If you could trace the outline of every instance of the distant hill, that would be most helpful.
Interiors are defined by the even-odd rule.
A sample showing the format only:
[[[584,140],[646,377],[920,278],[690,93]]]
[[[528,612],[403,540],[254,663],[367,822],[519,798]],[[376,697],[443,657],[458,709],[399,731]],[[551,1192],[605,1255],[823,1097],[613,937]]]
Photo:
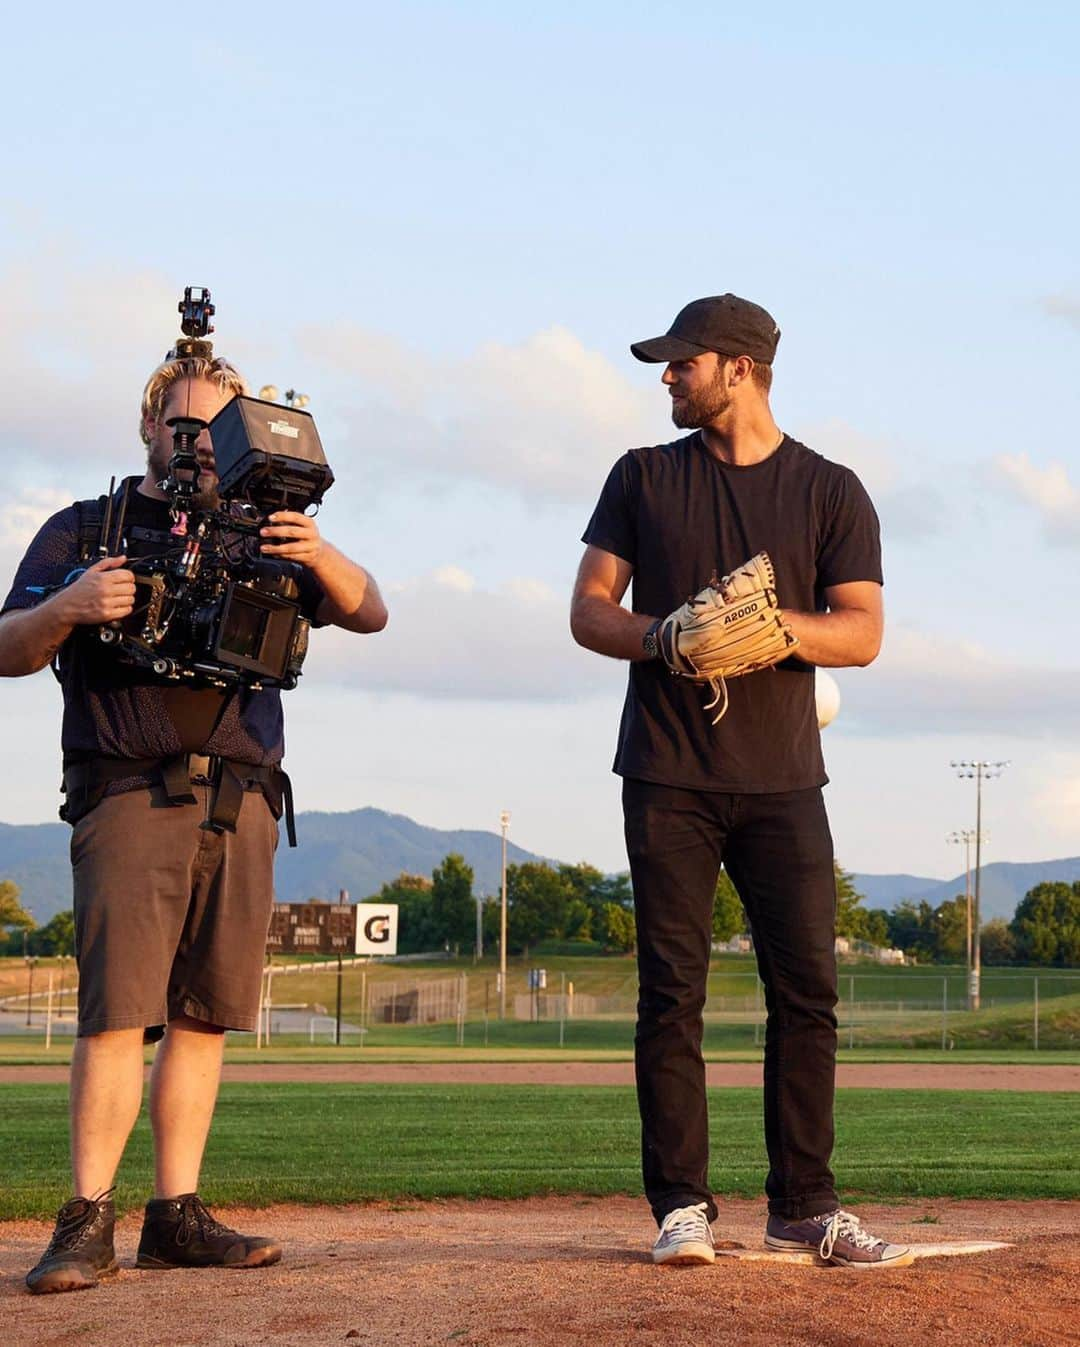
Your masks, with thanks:
[[[1080,856],[1054,860],[1024,863],[995,862],[982,866],[980,903],[982,921],[998,917],[1011,921],[1018,903],[1031,888],[1042,882],[1061,881],[1070,883],[1080,880]],[[890,910],[906,898],[916,902],[925,900],[934,906],[965,892],[965,874],[961,872],[954,878],[946,881],[901,874],[854,874],[855,888],[865,896],[867,907],[882,907]]]
[[[71,882],[69,851],[71,828],[63,822],[32,825],[10,825],[0,823],[0,878],[12,879],[21,888],[20,900],[40,926],[57,912],[70,904]]]
[[[297,816],[299,848],[288,848],[283,833],[276,864],[276,885],[278,901],[294,901],[310,897],[334,899],[344,887],[354,901],[373,895],[382,885],[404,871],[427,875],[451,852],[459,852],[474,869],[476,891],[495,894],[501,884],[501,836],[496,833],[468,830],[443,831],[421,825],[404,816],[366,808],[344,813],[303,812]],[[22,903],[41,925],[70,904],[71,882],[68,854],[71,829],[63,823],[31,825],[0,824],[0,878],[10,878],[20,886]],[[545,859],[508,842],[507,859],[514,864]]]
[[[283,839],[277,855],[276,883],[279,902],[312,897],[334,900],[344,887],[354,901],[370,896],[403,871],[427,875],[451,852],[459,852],[474,869],[476,890],[494,895],[500,886],[501,838],[498,833],[475,830],[440,830],[424,826],[409,818],[370,807],[342,813],[304,812],[297,819],[300,847],[290,850]],[[71,887],[68,853],[70,830],[65,824],[0,825],[0,878],[10,878],[20,886],[23,903],[40,925],[69,904]],[[982,917],[1011,919],[1021,897],[1038,882],[1080,880],[1080,856],[1056,860],[1025,863],[993,862],[982,869]],[[905,874],[855,874],[855,884],[870,906],[891,909],[906,898],[936,904],[964,892],[963,872],[946,881]],[[546,859],[510,843],[507,858],[516,863]]]

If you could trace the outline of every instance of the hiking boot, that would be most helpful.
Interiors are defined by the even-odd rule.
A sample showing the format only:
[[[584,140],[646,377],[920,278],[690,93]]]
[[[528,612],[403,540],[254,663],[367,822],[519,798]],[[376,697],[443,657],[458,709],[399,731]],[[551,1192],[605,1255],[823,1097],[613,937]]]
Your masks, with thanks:
[[[706,1214],[707,1204],[703,1202],[695,1205],[675,1209],[665,1216],[652,1251],[653,1262],[659,1264],[683,1265],[712,1264],[715,1260],[713,1237]]]
[[[192,1193],[169,1199],[154,1199],[147,1203],[136,1261],[137,1268],[158,1269],[185,1267],[228,1267],[245,1268],[269,1265],[281,1260],[281,1246],[269,1238],[241,1234],[216,1221],[196,1193]]]
[[[26,1286],[35,1294],[66,1292],[94,1288],[101,1277],[114,1273],[117,1268],[113,1242],[115,1214],[112,1196],[114,1188],[96,1198],[75,1197],[60,1208],[50,1243],[36,1266],[26,1276]]]
[[[778,1215],[769,1215],[764,1243],[770,1249],[780,1251],[812,1251],[825,1261],[836,1265],[859,1270],[905,1267],[914,1261],[914,1252],[909,1248],[888,1243],[862,1229],[860,1221],[850,1213],[838,1210],[795,1221],[789,1221]]]

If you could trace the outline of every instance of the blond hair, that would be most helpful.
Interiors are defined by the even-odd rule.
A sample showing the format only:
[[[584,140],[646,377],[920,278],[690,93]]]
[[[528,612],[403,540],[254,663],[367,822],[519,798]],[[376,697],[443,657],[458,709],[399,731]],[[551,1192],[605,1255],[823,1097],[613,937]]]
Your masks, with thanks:
[[[247,393],[246,382],[236,369],[222,357],[185,356],[166,360],[151,374],[142,394],[140,414],[140,436],[145,446],[151,443],[146,427],[147,422],[157,422],[161,420],[170,389],[174,383],[186,379],[205,379],[216,385],[223,392],[241,396]]]

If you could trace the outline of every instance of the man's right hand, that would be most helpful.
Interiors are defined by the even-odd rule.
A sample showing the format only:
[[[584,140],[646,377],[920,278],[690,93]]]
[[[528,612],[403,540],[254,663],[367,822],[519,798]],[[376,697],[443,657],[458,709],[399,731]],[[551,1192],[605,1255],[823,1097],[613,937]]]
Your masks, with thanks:
[[[119,620],[129,615],[134,607],[136,585],[133,572],[126,568],[126,556],[105,557],[92,565],[76,580],[56,595],[56,603],[63,621],[72,626],[91,625]]]

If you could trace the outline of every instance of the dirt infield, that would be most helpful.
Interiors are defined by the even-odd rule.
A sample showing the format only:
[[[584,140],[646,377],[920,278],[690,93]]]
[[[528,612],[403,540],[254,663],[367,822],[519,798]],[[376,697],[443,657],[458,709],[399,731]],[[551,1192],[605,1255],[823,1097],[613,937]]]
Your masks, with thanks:
[[[421,1084],[634,1085],[632,1062],[537,1062],[391,1063],[226,1063],[223,1079],[229,1082],[272,1082]],[[996,1090],[1063,1092],[1080,1091],[1080,1066],[1037,1066],[917,1063],[841,1064],[837,1068],[838,1087],[897,1089]],[[708,1063],[707,1084],[712,1087],[761,1085],[761,1063]],[[64,1083],[68,1078],[68,1066],[12,1066],[0,1068],[0,1084]]]
[[[720,1259],[712,1268],[662,1269],[647,1260],[651,1228],[642,1201],[553,1198],[513,1202],[401,1203],[342,1208],[279,1208],[220,1212],[238,1228],[275,1234],[285,1243],[285,1258],[277,1267],[252,1271],[139,1272],[132,1268],[140,1217],[131,1214],[117,1228],[121,1273],[89,1293],[33,1298],[23,1292],[22,1277],[50,1233],[42,1222],[0,1225],[0,1335],[9,1347],[110,1347],[125,1342],[174,1347],[322,1347],[350,1343],[394,1347],[446,1343],[462,1347],[549,1346],[572,1343],[600,1347],[738,1344],[742,1347],[913,1347],[1035,1347],[1080,1342],[1080,1259],[1077,1205],[1051,1202],[927,1202],[898,1207],[860,1207],[866,1225],[901,1241],[1015,1240],[1015,1248],[960,1258],[930,1259],[896,1271],[872,1273]],[[724,1202],[717,1237],[751,1247],[760,1245],[764,1212],[759,1202]]]

